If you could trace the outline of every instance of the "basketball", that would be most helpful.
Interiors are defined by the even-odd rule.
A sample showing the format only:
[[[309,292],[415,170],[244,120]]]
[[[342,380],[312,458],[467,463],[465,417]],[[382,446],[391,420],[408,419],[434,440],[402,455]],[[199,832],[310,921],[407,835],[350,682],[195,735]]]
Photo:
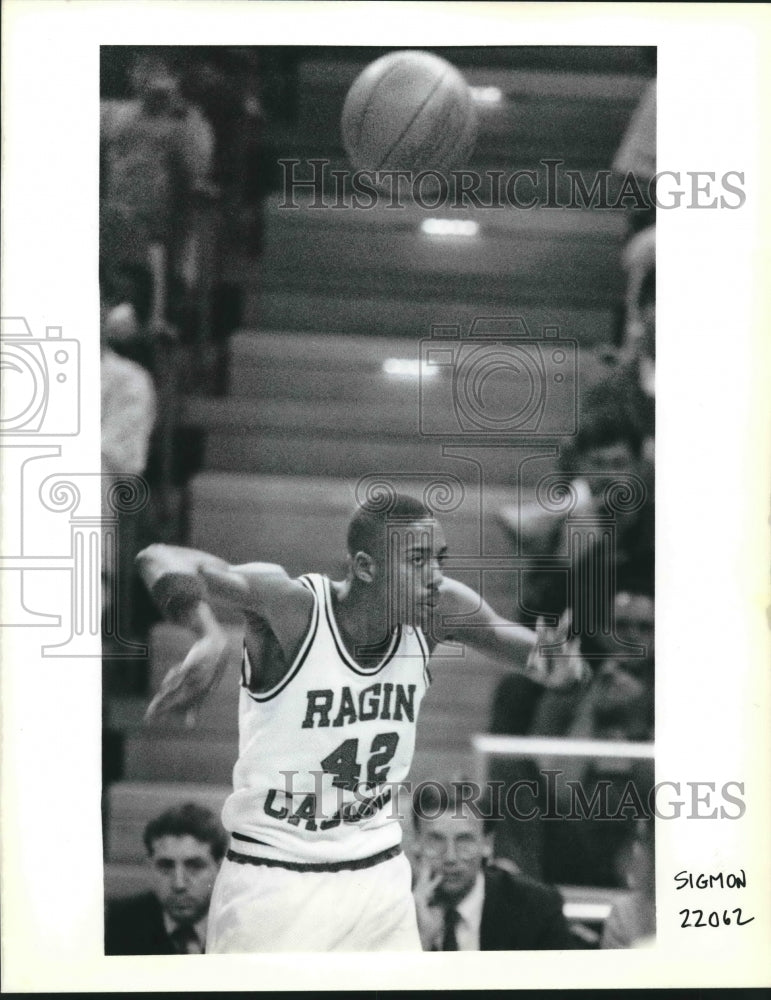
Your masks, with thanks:
[[[433,54],[415,50],[400,50],[386,55],[369,64],[352,84],[344,103],[341,126],[344,146],[354,168],[370,170],[442,170],[465,165],[476,139],[476,114],[471,91],[461,73],[447,61]]]

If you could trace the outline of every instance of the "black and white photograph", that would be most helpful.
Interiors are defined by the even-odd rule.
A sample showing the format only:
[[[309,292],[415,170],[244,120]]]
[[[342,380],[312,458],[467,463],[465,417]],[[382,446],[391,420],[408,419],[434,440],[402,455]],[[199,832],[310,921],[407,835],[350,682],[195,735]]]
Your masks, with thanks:
[[[654,722],[655,49],[606,47],[409,49],[109,46],[101,51],[102,472],[143,476],[151,498],[140,512],[120,518],[105,647],[106,953],[563,949],[636,946],[655,935],[651,794]],[[221,814],[228,847],[215,889],[210,878],[224,851],[195,809]],[[124,635],[149,646],[149,655],[131,662]],[[200,869],[213,896],[197,889]]]
[[[690,5],[634,5],[190,3],[61,3],[10,4],[18,22],[3,77],[22,79],[20,55],[57,20],[85,61],[71,81],[73,116],[48,80],[42,107],[62,163],[10,160],[9,179],[24,197],[61,169],[57,191],[9,212],[8,240],[30,224],[17,264],[4,264],[2,380],[4,702],[10,718],[4,755],[4,899],[29,959],[13,959],[13,989],[209,989],[227,968],[227,989],[274,987],[290,969],[303,989],[340,988],[339,975],[385,960],[383,988],[768,984],[768,792],[768,509],[768,425],[758,295],[761,262],[760,89],[738,91],[739,62],[755,85],[767,20],[753,46],[746,9],[730,24],[729,5]],[[59,941],[56,919],[41,908],[44,871],[56,870],[54,897],[77,901],[59,946],[61,973],[36,967],[33,927]],[[21,844],[36,821],[85,861],[48,859],[39,871]],[[45,767],[46,806],[23,790],[20,758]],[[52,281],[44,303],[25,300],[34,260]],[[40,242],[47,205],[55,205],[53,246]],[[724,79],[703,73],[722,44]],[[426,958],[444,951],[500,954]]]

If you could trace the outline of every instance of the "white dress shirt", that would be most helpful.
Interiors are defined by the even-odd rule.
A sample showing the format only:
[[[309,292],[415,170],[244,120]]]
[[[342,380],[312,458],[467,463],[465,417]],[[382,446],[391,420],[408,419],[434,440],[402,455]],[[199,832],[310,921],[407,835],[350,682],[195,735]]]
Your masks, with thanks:
[[[139,475],[144,471],[147,462],[150,440],[156,417],[156,394],[150,374],[140,365],[106,348],[101,353],[101,448],[103,472],[120,475],[132,474]]]
[[[191,927],[196,934],[200,947],[200,953],[203,954],[205,950],[207,923],[207,916],[205,916]],[[165,910],[163,912],[163,920],[167,934],[171,937],[180,925],[171,918]]]
[[[456,940],[460,951],[480,951],[480,935],[482,914],[485,892],[484,874],[479,872],[468,894],[454,906],[459,916],[455,929]],[[444,929],[443,924],[439,930],[434,943],[434,950],[441,950]]]

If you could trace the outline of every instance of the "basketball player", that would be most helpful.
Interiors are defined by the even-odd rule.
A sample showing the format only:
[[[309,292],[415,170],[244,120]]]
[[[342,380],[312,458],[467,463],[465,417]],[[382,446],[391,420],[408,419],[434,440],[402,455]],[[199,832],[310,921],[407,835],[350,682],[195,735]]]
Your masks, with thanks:
[[[473,589],[442,575],[447,546],[442,528],[422,502],[398,494],[387,510],[360,508],[348,528],[348,573],[342,582],[311,574],[291,580],[281,567],[262,563],[235,566],[198,551],[160,545],[149,546],[138,558],[141,575],[165,615],[192,628],[198,637],[183,663],[169,672],[147,713],[193,708],[220,677],[226,664],[226,639],[209,602],[240,612],[245,624],[239,714],[239,758],[234,770],[234,790],[224,806],[223,822],[232,839],[213,892],[207,935],[207,952],[420,950],[409,865],[400,848],[401,834],[395,793],[407,777],[415,745],[415,727],[421,700],[430,682],[428,659],[436,643],[453,639],[502,658],[552,687],[575,681],[584,669],[573,643],[570,656],[550,661],[537,650],[535,633],[502,619]]]

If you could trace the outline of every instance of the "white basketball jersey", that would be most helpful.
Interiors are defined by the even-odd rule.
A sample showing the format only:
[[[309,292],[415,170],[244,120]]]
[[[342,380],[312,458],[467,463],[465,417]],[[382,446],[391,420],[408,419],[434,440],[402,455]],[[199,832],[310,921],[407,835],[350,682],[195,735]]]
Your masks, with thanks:
[[[223,808],[223,822],[234,838],[233,848],[247,855],[293,863],[329,863],[360,860],[400,844],[401,828],[396,811],[397,784],[407,778],[414,751],[418,709],[429,683],[427,642],[419,627],[397,626],[384,657],[370,667],[358,664],[345,649],[334,619],[329,579],[312,573],[300,579],[315,595],[310,625],[296,658],[284,678],[269,691],[254,693],[248,653],[244,647],[239,713],[239,758],[234,770],[234,789]]]

